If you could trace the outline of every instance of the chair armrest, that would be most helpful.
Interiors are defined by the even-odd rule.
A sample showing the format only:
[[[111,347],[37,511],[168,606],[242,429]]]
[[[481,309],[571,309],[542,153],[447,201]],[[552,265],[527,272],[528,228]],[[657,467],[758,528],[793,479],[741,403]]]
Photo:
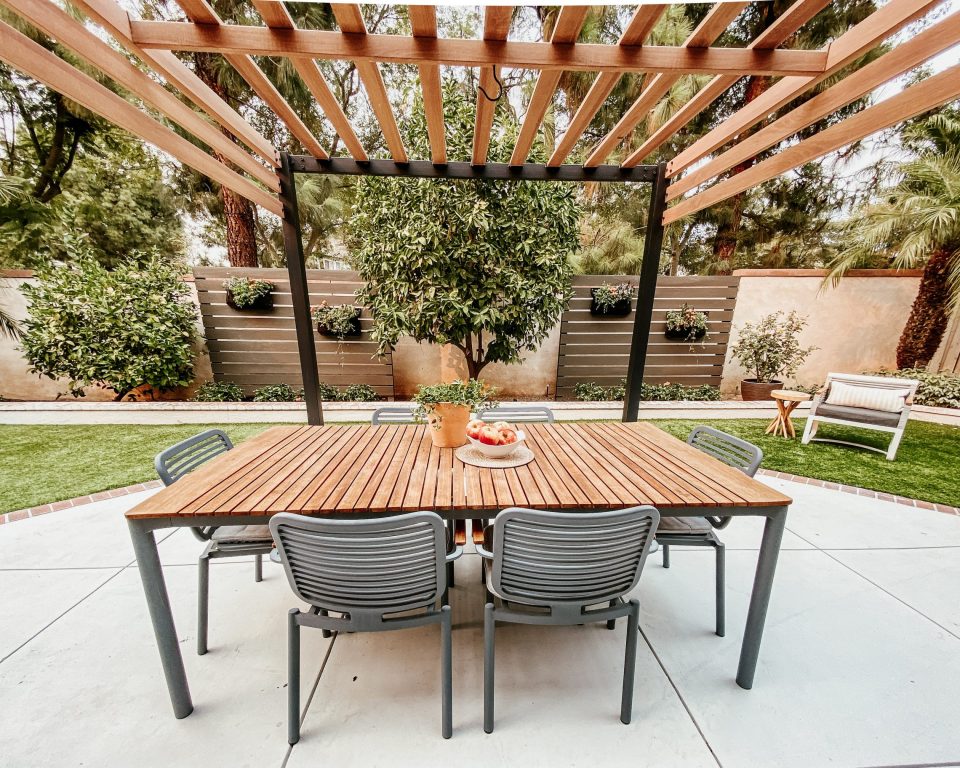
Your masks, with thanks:
[[[453,552],[447,553],[446,558],[446,562],[451,562],[458,559],[463,553],[463,546],[456,546]]]
[[[908,407],[913,405],[915,393],[910,393],[905,399],[904,404]]]
[[[476,551],[482,558],[490,560],[494,559],[493,553],[487,550],[481,545],[477,544],[475,547]]]

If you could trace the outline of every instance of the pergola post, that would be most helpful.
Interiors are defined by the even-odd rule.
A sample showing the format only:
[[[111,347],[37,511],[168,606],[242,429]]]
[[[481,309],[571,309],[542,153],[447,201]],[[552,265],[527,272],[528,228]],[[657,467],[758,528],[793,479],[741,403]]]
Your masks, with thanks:
[[[294,174],[288,153],[282,152],[279,172],[280,186],[280,200],[283,207],[283,218],[282,227],[285,255],[289,278],[302,378],[308,421],[309,425],[323,425],[322,405],[319,389],[319,377],[311,315],[309,293],[302,243]]]
[[[634,422],[638,420],[641,391],[649,338],[664,230],[663,217],[665,211],[667,186],[666,163],[661,162],[657,167],[657,172],[652,187],[642,262],[626,383],[622,422]]]

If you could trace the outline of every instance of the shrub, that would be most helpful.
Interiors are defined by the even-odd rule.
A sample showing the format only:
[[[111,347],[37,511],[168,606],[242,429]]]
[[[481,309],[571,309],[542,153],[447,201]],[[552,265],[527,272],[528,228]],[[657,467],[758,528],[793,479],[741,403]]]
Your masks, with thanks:
[[[37,271],[38,284],[23,289],[30,304],[21,345],[32,371],[51,378],[66,378],[71,395],[82,396],[84,387],[97,386],[114,391],[118,401],[136,388],[145,385],[160,391],[188,385],[193,377],[193,341],[195,336],[196,310],[189,297],[189,289],[180,279],[180,268],[155,256],[144,259],[132,257],[109,272],[88,252],[80,252],[69,266],[46,265]]]
[[[925,369],[912,368],[893,371],[883,370],[873,373],[873,375],[902,377],[916,379],[920,381],[914,400],[914,404],[935,407],[960,408],[960,375],[953,374],[948,372],[932,372]]]
[[[284,383],[273,385],[266,385],[255,390],[253,398],[254,402],[291,402],[295,401],[302,396],[299,392],[289,385]]]
[[[737,342],[732,348],[732,354],[757,382],[769,382],[777,380],[777,376],[792,376],[815,347],[801,349],[798,339],[800,331],[805,327],[807,320],[794,311],[785,316],[782,310],[762,318],[755,323],[745,323],[740,330]]]
[[[720,389],[709,385],[689,386],[668,383],[664,384],[654,384],[642,383],[641,388],[641,399],[647,401],[716,401],[720,399]],[[574,398],[581,401],[622,401],[625,396],[625,381],[618,385],[606,387],[593,382],[582,382],[575,385],[574,390]]]
[[[373,387],[367,384],[354,384],[346,387],[341,393],[340,399],[346,401],[369,402],[380,400],[381,398]]]
[[[231,382],[220,382],[210,381],[203,384],[198,388],[192,400],[198,402],[238,402],[243,400],[243,392],[240,386]]]
[[[235,277],[224,281],[223,287],[231,293],[234,304],[239,309],[245,309],[253,306],[262,298],[269,295],[275,288],[274,284],[267,281],[253,279],[246,277]]]

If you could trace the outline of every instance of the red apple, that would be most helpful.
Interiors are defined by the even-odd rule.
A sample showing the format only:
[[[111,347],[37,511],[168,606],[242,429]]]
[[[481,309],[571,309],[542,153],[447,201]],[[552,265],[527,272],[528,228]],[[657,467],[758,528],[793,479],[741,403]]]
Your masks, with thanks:
[[[485,425],[485,422],[479,419],[475,419],[470,421],[469,421],[466,427],[466,433],[468,437],[475,439],[479,439],[480,431]]]
[[[497,430],[510,429],[513,427],[507,422],[503,421],[499,421],[492,424]]]
[[[484,425],[481,429],[477,439],[483,444],[496,445],[500,443],[500,433],[492,425]]]
[[[509,428],[500,429],[499,432],[501,438],[502,444],[512,444],[517,442],[518,438],[516,431]]]

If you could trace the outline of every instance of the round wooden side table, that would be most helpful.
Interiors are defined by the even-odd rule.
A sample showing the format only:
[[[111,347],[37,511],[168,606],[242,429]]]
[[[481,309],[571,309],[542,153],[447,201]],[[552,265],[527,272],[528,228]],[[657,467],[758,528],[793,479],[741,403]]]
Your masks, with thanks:
[[[799,403],[810,400],[811,396],[804,392],[788,390],[775,390],[770,393],[777,405],[778,415],[773,419],[765,430],[765,434],[781,435],[786,438],[795,438],[796,434],[791,419],[791,414]]]

